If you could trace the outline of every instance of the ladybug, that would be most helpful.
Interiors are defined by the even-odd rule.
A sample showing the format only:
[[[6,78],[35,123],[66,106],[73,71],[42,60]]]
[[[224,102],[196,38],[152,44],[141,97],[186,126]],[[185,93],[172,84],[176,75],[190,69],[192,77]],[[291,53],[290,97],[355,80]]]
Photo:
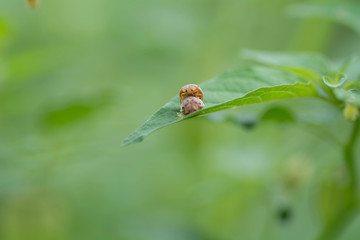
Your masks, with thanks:
[[[205,106],[203,102],[200,98],[194,97],[189,97],[185,98],[181,105],[181,112],[185,115],[187,115],[196,111],[200,110]]]
[[[186,99],[188,97],[195,97],[201,99],[199,100],[203,100],[203,93],[200,87],[194,84],[188,84],[181,88],[180,93],[179,91],[180,103]]]

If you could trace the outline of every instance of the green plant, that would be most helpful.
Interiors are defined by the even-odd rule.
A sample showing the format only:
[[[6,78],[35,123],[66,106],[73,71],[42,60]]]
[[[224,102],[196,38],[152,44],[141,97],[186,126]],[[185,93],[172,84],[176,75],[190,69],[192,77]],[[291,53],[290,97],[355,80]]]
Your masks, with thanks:
[[[320,203],[319,210],[324,218],[324,227],[317,239],[337,239],[341,237],[344,231],[356,214],[359,206],[358,178],[356,149],[360,127],[359,113],[360,101],[360,65],[354,57],[343,60],[341,64],[332,62],[321,55],[313,53],[280,53],[246,50],[241,54],[246,63],[242,68],[224,73],[213,79],[200,85],[204,92],[204,97],[205,108],[182,118],[178,118],[179,106],[179,98],[176,96],[161,108],[133,133],[124,140],[123,145],[128,145],[140,141],[153,131],[168,125],[232,108],[253,104],[259,104],[267,102],[289,102],[283,107],[272,107],[260,117],[245,122],[235,118],[227,112],[222,112],[226,119],[239,123],[245,127],[252,127],[259,122],[269,120],[274,120],[280,123],[288,122],[293,123],[297,121],[291,114],[291,110],[298,111],[296,104],[292,105],[290,99],[311,98],[326,102],[337,110],[337,114],[342,116],[348,123],[348,128],[340,127],[336,130],[345,136],[341,139],[332,134],[328,126],[322,126],[311,116],[306,119],[301,119],[307,126],[325,136],[331,137],[342,150],[342,158],[343,167],[338,169],[341,176],[334,177],[333,175],[323,181],[320,190]],[[359,35],[360,17],[360,5],[353,3],[336,3],[332,4],[299,4],[288,7],[288,14],[293,17],[300,18],[324,18],[347,26]],[[294,178],[290,177],[289,185],[290,187]],[[336,127],[335,120],[327,119],[329,122],[333,121]],[[207,117],[212,120],[213,114]],[[298,175],[294,169],[294,176]]]
[[[358,109],[360,105],[360,80],[353,76],[347,77],[346,73],[347,69],[356,63],[353,59],[344,61],[341,66],[333,67],[330,62],[320,55],[312,53],[275,53],[247,50],[242,53],[242,57],[248,61],[243,68],[225,73],[211,80],[200,85],[204,92],[204,98],[205,108],[182,118],[178,117],[179,107],[179,96],[175,97],[161,108],[124,141],[123,145],[128,145],[139,141],[152,132],[164,126],[240,106],[252,104],[257,104],[274,101],[285,101],[298,98],[313,98],[325,101],[339,110],[338,114],[343,114],[353,127],[343,146],[343,156],[347,175],[349,180],[343,194],[342,202],[339,212],[327,222],[320,239],[331,239],[340,234],[345,224],[351,217],[358,204],[357,189],[357,179],[354,150],[359,131]],[[290,119],[282,113],[287,113],[287,109],[279,109],[282,111],[279,118],[279,111],[275,111],[278,116],[276,120],[280,122],[285,120],[280,116]],[[263,120],[269,117],[264,115]]]

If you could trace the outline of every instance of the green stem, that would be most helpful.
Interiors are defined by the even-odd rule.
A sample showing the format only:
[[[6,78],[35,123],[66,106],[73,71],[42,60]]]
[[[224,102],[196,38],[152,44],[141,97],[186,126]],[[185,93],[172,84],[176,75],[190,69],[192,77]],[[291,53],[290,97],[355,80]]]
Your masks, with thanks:
[[[348,189],[348,196],[344,196],[345,198],[348,197],[348,200],[342,212],[336,219],[336,220],[330,223],[326,226],[324,231],[318,239],[321,240],[325,240],[337,239],[345,229],[348,225],[348,224],[352,219],[355,213],[357,206],[357,177],[356,172],[354,147],[359,133],[360,125],[360,121],[358,118],[354,123],[353,129],[347,142],[343,148],[343,152],[349,178]]]
[[[356,205],[357,199],[357,181],[356,168],[355,163],[356,165],[355,158],[354,148],[359,132],[360,124],[360,120],[358,119],[357,119],[354,124],[352,133],[351,134],[348,142],[345,144],[344,149],[344,155],[349,175],[349,181],[350,179],[349,188],[350,192],[351,190],[352,196],[352,204]]]

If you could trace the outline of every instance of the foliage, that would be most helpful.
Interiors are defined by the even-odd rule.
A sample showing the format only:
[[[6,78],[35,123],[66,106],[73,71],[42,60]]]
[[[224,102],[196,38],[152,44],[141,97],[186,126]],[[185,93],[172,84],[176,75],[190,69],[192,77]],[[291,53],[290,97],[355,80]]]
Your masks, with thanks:
[[[219,111],[244,105],[279,100],[285,100],[293,98],[319,98],[337,105],[341,104],[340,102],[350,103],[360,106],[357,93],[359,90],[359,85],[358,81],[349,81],[354,85],[347,90],[342,88],[343,83],[348,79],[337,79],[336,77],[345,69],[331,70],[330,63],[321,56],[315,54],[297,53],[299,54],[261,52],[246,50],[243,55],[246,59],[268,66],[246,67],[223,74],[201,85],[205,95],[205,108],[192,114],[183,118],[178,116],[179,112],[179,97],[175,97],[152,116],[138,129],[127,138],[122,145],[126,145],[140,141],[147,135],[155,130],[168,125],[195,117],[205,115]],[[333,80],[334,84],[330,84],[328,78]]]
[[[155,130],[167,125],[197,116],[200,116],[219,111],[244,105],[264,102],[282,99],[287,99],[301,97],[315,97],[316,93],[312,84],[304,77],[291,73],[265,67],[249,67],[223,74],[208,82],[200,85],[203,90],[206,97],[204,101],[206,107],[202,110],[194,113],[184,118],[178,117],[179,109],[179,97],[175,97],[151,117],[148,121],[125,140],[124,145],[139,141],[148,134]]]
[[[360,227],[354,201],[355,178],[359,175],[358,158],[360,151],[354,120],[358,114],[359,62],[354,59],[359,51],[358,36],[347,28],[358,29],[355,8],[342,8],[350,17],[341,24],[333,24],[333,11],[327,16],[288,17],[287,7],[305,3],[300,0],[266,0],[224,1],[192,0],[178,1],[164,0],[50,1],[42,0],[36,9],[29,8],[25,1],[2,0],[0,4],[0,240],[41,240],[50,239],[89,240],[110,239],[155,240],[182,239],[191,240],[222,239],[310,240],[318,238],[358,239]],[[163,112],[174,125],[153,133],[147,142],[120,148],[119,143],[149,115],[174,96],[183,84],[200,83],[206,91],[206,109],[184,118],[175,118],[180,106],[177,97],[170,101],[171,110],[164,107]],[[158,115],[152,123],[129,139],[129,145],[167,122]],[[322,7],[327,8],[329,1],[322,1]],[[318,1],[312,0],[305,2],[311,5]],[[213,80],[205,81],[225,71]],[[349,1],[336,1],[347,5]],[[273,89],[283,89],[280,94]],[[236,91],[230,91],[234,83]]]

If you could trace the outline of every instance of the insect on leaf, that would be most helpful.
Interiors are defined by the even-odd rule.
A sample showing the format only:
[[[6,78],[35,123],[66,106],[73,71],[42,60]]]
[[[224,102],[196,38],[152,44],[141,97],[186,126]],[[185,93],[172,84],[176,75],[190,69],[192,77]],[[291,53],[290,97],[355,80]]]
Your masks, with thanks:
[[[237,70],[225,73],[211,80],[200,85],[204,93],[204,98],[205,108],[181,118],[177,116],[179,112],[179,98],[177,95],[162,107],[134,132],[124,140],[123,145],[128,145],[143,140],[143,138],[152,132],[167,125],[212,113],[249,104],[259,103],[277,100],[310,97],[318,97],[313,85],[310,83],[308,78],[294,73],[268,67],[256,67],[247,67]]]

